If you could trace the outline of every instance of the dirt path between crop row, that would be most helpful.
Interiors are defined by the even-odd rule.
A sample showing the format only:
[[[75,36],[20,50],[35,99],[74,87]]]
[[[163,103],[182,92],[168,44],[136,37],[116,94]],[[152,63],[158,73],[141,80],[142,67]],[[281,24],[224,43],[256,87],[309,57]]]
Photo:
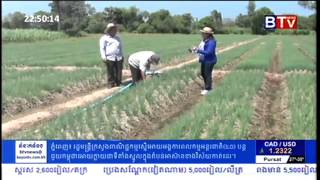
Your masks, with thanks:
[[[282,45],[278,43],[268,72],[265,73],[265,78],[262,84],[262,86],[256,97],[254,99],[253,104],[255,111],[252,119],[251,124],[250,130],[248,136],[249,139],[286,139],[287,135],[290,130],[290,123],[291,119],[290,114],[288,107],[288,88],[285,76],[282,72],[281,61],[281,53]]]
[[[87,94],[75,97],[65,102],[41,108],[33,109],[32,108],[31,112],[17,115],[11,118],[8,122],[2,123],[2,137],[4,138],[9,136],[13,134],[17,131],[28,128],[41,122],[49,120],[54,118],[66,112],[79,107],[83,107],[93,102],[103,98],[110,95],[119,90],[119,86],[112,89],[104,88],[97,90],[91,92]],[[221,50],[216,53],[221,53],[243,45],[253,42],[261,38],[256,38],[242,42],[241,42]],[[184,66],[198,61],[195,57],[195,59],[182,63],[178,65],[166,67],[161,69],[163,71],[167,71],[173,69],[180,68]],[[123,80],[129,82],[130,78]]]
[[[316,58],[313,56],[303,48],[299,45],[301,44],[296,43],[294,44],[301,53],[305,55],[308,59],[314,61],[312,62],[316,63]]]

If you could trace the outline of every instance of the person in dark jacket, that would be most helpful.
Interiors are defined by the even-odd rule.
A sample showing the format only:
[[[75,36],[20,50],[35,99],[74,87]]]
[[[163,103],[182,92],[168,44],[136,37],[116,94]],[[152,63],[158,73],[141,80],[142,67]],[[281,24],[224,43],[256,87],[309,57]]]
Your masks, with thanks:
[[[199,57],[199,61],[201,64],[201,76],[203,77],[204,83],[205,84],[204,88],[201,92],[201,95],[207,95],[209,91],[213,90],[212,89],[212,78],[213,68],[217,61],[216,52],[216,45],[217,43],[213,35],[214,33],[211,27],[205,27],[201,30],[203,39],[201,42],[198,47],[194,47],[193,46],[192,51],[197,53]]]

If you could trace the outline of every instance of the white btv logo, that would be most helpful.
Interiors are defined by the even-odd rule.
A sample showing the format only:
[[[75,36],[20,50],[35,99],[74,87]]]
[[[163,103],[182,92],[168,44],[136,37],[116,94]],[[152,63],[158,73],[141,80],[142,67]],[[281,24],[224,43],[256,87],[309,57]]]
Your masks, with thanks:
[[[265,28],[269,29],[273,29],[276,28],[276,24],[275,17],[273,16],[266,16],[265,19]]]
[[[265,18],[265,28],[268,29],[293,29],[297,23],[297,17],[295,16],[289,15],[291,16],[281,15],[277,15],[279,16],[273,15],[266,15]]]

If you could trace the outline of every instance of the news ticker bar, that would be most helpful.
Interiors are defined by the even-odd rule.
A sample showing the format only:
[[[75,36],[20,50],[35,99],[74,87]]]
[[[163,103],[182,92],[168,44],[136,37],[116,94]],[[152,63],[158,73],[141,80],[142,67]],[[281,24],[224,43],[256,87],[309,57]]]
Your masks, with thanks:
[[[49,140],[43,141],[21,140],[2,140],[2,163],[8,164],[31,163],[58,164],[72,163],[77,164],[97,164],[101,163],[118,164],[144,163],[148,164],[152,164],[156,163],[160,164],[204,164],[208,163],[225,164],[256,164],[260,163],[265,164],[276,164],[299,163],[312,164],[316,163],[316,140]]]

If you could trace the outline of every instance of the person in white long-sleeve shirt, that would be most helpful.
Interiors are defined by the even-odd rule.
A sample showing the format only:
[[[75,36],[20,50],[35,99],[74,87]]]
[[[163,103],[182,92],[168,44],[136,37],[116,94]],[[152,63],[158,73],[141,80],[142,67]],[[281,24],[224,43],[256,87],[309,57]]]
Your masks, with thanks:
[[[132,54],[129,56],[128,61],[130,67],[132,78],[134,84],[138,82],[146,79],[146,71],[150,69],[150,65],[153,64],[158,64],[160,60],[160,56],[155,53],[152,51],[141,51]]]
[[[106,65],[107,69],[107,79],[108,87],[113,87],[122,85],[121,84],[122,79],[123,59],[124,59],[121,39],[120,38],[117,34],[118,29],[116,25],[113,23],[109,23],[106,28],[105,33],[100,39],[99,42],[100,49],[100,53],[102,60]]]

